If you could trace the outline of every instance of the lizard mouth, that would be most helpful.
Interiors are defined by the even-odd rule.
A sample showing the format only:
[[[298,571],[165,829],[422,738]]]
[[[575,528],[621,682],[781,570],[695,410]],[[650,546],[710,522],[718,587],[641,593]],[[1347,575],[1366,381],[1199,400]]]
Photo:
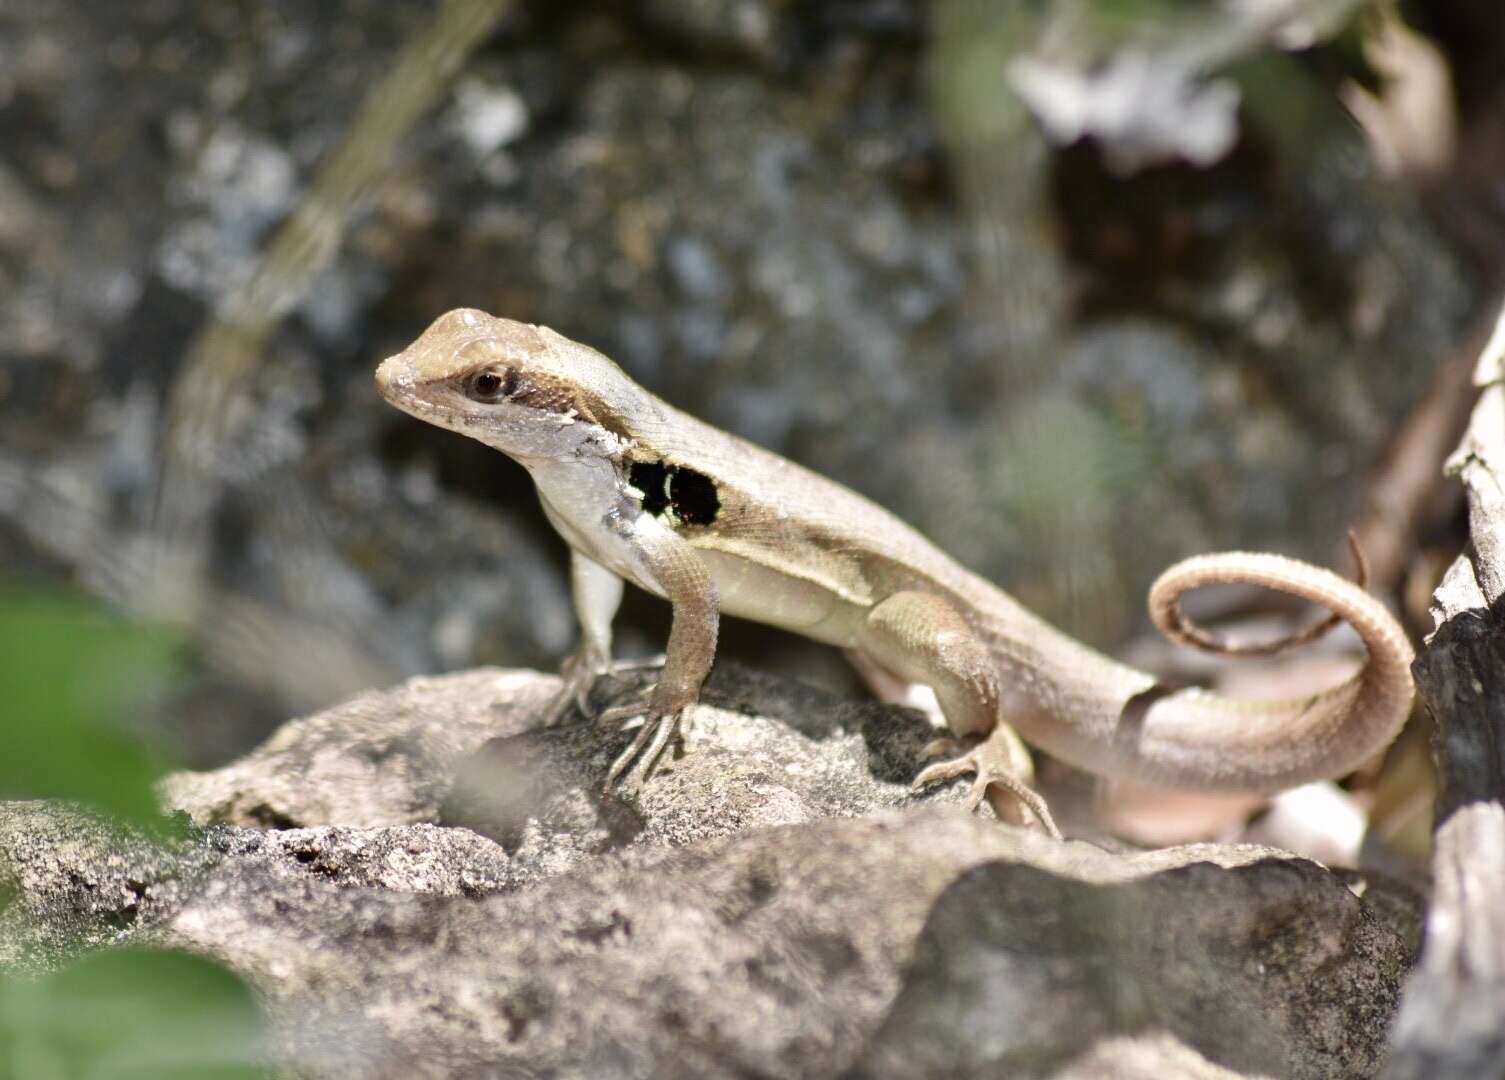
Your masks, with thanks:
[[[404,351],[386,359],[376,368],[375,381],[378,392],[384,400],[401,411],[442,428],[472,435],[475,428],[484,426],[473,417],[467,416],[463,400],[445,381],[424,378],[414,360]]]
[[[449,411],[440,407],[425,394],[417,366],[407,354],[403,352],[389,357],[380,364],[375,373],[375,381],[378,392],[389,403],[403,411],[423,419],[436,419],[447,416]]]

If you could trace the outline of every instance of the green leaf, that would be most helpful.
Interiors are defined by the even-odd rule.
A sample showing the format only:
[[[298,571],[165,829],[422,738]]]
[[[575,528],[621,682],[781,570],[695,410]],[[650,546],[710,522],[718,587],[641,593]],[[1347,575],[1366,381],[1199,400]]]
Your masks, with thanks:
[[[62,595],[0,590],[0,690],[5,705],[0,714],[0,797],[44,797],[80,800],[147,825],[161,821],[151,784],[167,768],[166,758],[125,725],[147,696],[170,683],[177,673],[178,643],[169,636],[110,614],[97,606]]]
[[[0,1078],[39,1080],[247,1080],[266,1076],[264,1023],[250,990],[236,976],[211,961],[179,953],[129,949],[96,954],[36,982],[0,982]]]

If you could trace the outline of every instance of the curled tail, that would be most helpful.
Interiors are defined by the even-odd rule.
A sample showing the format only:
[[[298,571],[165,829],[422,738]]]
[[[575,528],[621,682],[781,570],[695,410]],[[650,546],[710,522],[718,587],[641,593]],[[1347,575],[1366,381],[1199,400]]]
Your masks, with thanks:
[[[1410,669],[1414,653],[1404,631],[1383,605],[1363,589],[1363,557],[1358,585],[1322,568],[1275,554],[1234,552],[1193,557],[1168,568],[1149,590],[1150,617],[1167,637],[1205,651],[1265,654],[1313,639],[1340,619],[1353,627],[1369,652],[1363,668],[1345,684],[1309,697],[1283,701],[1241,701],[1200,690],[1183,690],[1163,695],[1147,706],[1133,736],[1141,777],[1173,786],[1232,792],[1268,792],[1350,772],[1389,744],[1407,720],[1415,692]],[[1272,589],[1328,608],[1331,619],[1265,646],[1226,646],[1181,613],[1180,597],[1198,587],[1215,584],[1244,584]]]
[[[1230,584],[1234,579],[1222,576],[1189,584],[1172,577],[1187,564],[1181,563],[1164,572],[1152,587],[1149,596],[1150,614],[1156,625],[1167,638],[1197,650],[1219,655],[1264,656],[1273,655],[1319,639],[1346,620],[1336,610],[1309,626],[1274,640],[1254,642],[1229,642],[1194,623],[1180,610],[1180,597],[1203,584]],[[1356,566],[1354,585],[1361,591],[1367,590],[1369,566],[1356,534],[1350,529],[1347,538]],[[1217,559],[1247,557],[1236,553],[1231,556],[1212,556]],[[1290,592],[1274,585],[1277,591]],[[1308,600],[1313,597],[1299,593]],[[1327,600],[1315,601],[1325,605]]]

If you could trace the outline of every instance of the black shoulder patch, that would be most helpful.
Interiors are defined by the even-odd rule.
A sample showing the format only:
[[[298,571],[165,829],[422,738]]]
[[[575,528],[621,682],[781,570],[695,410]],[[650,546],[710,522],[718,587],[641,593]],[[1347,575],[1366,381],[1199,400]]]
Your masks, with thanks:
[[[659,516],[668,508],[670,500],[669,492],[670,468],[661,462],[651,461],[634,461],[629,464],[628,478],[633,487],[643,492],[643,509],[652,516]]]
[[[714,482],[708,477],[694,470],[657,461],[632,461],[628,467],[628,480],[633,487],[643,492],[642,506],[645,512],[656,517],[668,515],[672,523],[703,526],[713,523],[720,509],[720,502]]]
[[[681,520],[688,524],[699,525],[709,525],[714,521],[720,508],[720,502],[714,482],[704,474],[682,467],[676,467],[671,472],[669,483],[670,504]]]

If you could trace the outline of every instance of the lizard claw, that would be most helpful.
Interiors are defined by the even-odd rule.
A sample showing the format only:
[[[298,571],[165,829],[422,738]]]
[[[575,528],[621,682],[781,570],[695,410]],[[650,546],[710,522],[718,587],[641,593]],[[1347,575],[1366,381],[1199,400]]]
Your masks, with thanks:
[[[1015,773],[996,759],[997,755],[989,752],[990,744],[986,742],[959,756],[927,767],[916,776],[910,788],[916,790],[970,773],[976,777],[970,789],[967,805],[969,812],[977,812],[994,784],[1010,795],[1035,818],[1046,832],[1056,839],[1063,839],[1043,797]]]
[[[637,760],[643,762],[642,781],[650,779],[668,744],[679,734],[679,711],[668,713],[654,707],[652,701],[656,688],[653,683],[630,690],[626,698],[596,714],[593,721],[599,726],[639,727],[628,747],[612,762],[604,788],[609,791]],[[589,654],[577,654],[567,660],[562,670],[563,685],[549,707],[545,722],[549,725],[557,723],[573,705],[587,719],[592,713],[588,697],[595,680],[601,676],[661,666],[663,657],[604,663]]]
[[[663,655],[630,660],[604,660],[592,655],[577,653],[565,659],[560,672],[563,685],[551,701],[544,715],[543,727],[553,727],[562,722],[572,706],[588,720],[592,714],[589,701],[589,694],[597,679],[605,676],[646,669],[663,665]],[[639,697],[645,696],[651,691],[650,687],[637,692]],[[634,705],[641,713],[642,706]]]
[[[560,671],[562,685],[551,701],[543,718],[543,727],[553,727],[560,724],[573,706],[584,716],[589,716],[588,694],[596,679],[610,670],[609,663],[604,667],[596,658],[586,654],[576,653],[565,660]]]
[[[929,761],[934,761],[941,758],[950,758],[963,753],[963,746],[954,736],[940,736],[926,743],[919,753],[920,760]],[[916,784],[920,783],[917,778]]]
[[[669,742],[679,737],[680,712],[656,716],[651,711],[645,712],[640,704],[628,704],[611,708],[602,713],[599,723],[613,723],[637,717],[642,717],[642,723],[631,743],[613,762],[608,772],[604,788],[608,792],[621,776],[640,758],[642,765],[642,781],[650,779]]]

